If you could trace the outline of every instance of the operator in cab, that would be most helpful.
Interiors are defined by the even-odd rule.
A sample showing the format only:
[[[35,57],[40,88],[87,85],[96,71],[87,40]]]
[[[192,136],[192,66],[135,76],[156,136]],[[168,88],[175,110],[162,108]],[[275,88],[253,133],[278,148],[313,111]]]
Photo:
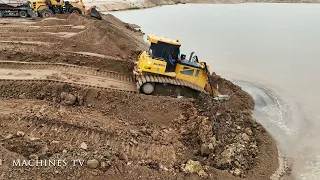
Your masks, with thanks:
[[[174,72],[177,64],[179,62],[181,62],[180,55],[180,51],[179,47],[175,47],[172,52],[169,59],[170,67],[171,67],[170,70],[172,72]]]

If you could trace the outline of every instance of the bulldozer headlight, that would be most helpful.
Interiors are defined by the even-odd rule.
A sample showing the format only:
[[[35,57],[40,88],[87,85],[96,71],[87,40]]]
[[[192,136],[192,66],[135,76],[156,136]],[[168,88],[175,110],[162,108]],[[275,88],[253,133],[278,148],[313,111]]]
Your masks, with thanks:
[[[151,65],[153,63],[150,61],[148,61],[148,65]]]

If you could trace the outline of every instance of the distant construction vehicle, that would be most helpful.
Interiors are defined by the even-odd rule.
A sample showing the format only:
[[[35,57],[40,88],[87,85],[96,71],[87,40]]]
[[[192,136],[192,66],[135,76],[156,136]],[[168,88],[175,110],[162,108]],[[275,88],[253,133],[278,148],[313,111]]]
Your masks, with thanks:
[[[95,6],[91,7],[87,10],[82,0],[74,2],[67,1],[61,0],[29,0],[23,3],[22,1],[16,0],[14,4],[12,0],[6,0],[8,2],[1,2],[5,0],[1,0],[0,1],[0,17],[10,16],[25,17],[34,17],[38,16],[43,17],[49,17],[54,14],[65,14],[72,13],[89,15],[90,16],[98,19],[102,19],[100,13],[96,10]]]
[[[32,7],[34,11],[38,12],[38,14],[42,17],[48,17],[54,14],[65,14],[69,13],[84,14],[89,15],[94,18],[101,19],[101,15],[99,13],[96,9],[95,6],[91,7],[87,10],[82,0],[74,2],[61,0],[30,0],[31,7]]]
[[[33,11],[32,6],[31,8],[30,2],[17,0],[0,0],[0,18],[5,17],[20,17],[24,18],[29,17],[36,17],[37,15],[37,13]]]
[[[176,96],[187,96],[191,94],[193,96],[197,95],[201,92],[207,92],[213,96],[217,100],[228,100],[230,96],[224,95],[219,95],[218,88],[214,88],[211,81],[209,65],[204,62],[200,62],[197,57],[192,52],[188,60],[183,53],[180,57],[180,49],[181,43],[177,40],[173,40],[165,37],[161,37],[153,35],[147,35],[147,39],[152,43],[148,51],[143,51],[139,56],[133,72],[137,82],[137,87],[140,92],[146,94],[152,94],[156,92],[164,93],[168,95],[172,94]]]

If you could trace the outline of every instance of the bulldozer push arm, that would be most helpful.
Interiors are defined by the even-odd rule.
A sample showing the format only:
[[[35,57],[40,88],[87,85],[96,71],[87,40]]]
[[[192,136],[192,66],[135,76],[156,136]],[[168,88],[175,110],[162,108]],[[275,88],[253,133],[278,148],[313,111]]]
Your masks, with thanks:
[[[211,80],[210,75],[210,71],[209,73],[208,67],[206,63],[207,62],[204,62],[204,66],[207,77],[207,81],[208,83],[206,84],[205,91],[207,91],[207,92],[215,97],[218,95],[216,90],[214,90]]]
[[[208,83],[205,88],[206,91],[213,96],[215,100],[220,101],[228,101],[230,98],[230,96],[226,95],[220,95],[218,89],[218,84],[216,88],[214,88],[212,83],[209,70],[207,65],[205,61],[204,63],[204,67],[207,75]]]

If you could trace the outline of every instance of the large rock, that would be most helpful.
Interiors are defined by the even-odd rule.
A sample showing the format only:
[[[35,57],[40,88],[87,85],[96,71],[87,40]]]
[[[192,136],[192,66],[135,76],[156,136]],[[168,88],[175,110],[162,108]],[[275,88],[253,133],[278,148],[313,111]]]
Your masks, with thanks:
[[[239,176],[243,173],[242,172],[240,169],[236,168],[233,173],[235,176]]]
[[[128,157],[125,153],[121,152],[119,154],[119,159],[124,161],[127,162],[129,161]]]
[[[235,148],[232,146],[230,147],[229,148],[224,150],[221,155],[222,155],[223,158],[225,158],[226,162],[231,163],[231,160],[232,158],[235,154]]]
[[[83,141],[80,145],[80,148],[86,150],[87,150],[88,147],[86,143],[84,142]]]
[[[203,169],[202,168],[202,167],[199,161],[197,161],[189,160],[183,169],[186,173],[187,173],[193,174],[198,172]]]
[[[221,155],[216,157],[216,164],[220,167],[226,166],[230,165],[234,158],[235,154],[235,152],[236,148],[234,146],[230,146],[230,147],[224,150],[221,154],[219,154]]]
[[[253,134],[253,133],[252,131],[249,127],[245,129],[247,135],[248,134],[250,136],[254,135]]]
[[[213,135],[213,137],[209,138],[209,142],[207,143],[203,143],[201,146],[200,151],[202,156],[206,156],[214,152],[214,148],[215,148],[217,144],[216,139]]]
[[[245,133],[242,134],[242,139],[247,142],[251,141],[250,140],[249,136]]]
[[[98,167],[99,165],[99,161],[95,159],[91,159],[93,160],[88,160],[87,162],[87,166],[92,169],[94,169]]]
[[[38,160],[39,158],[37,154],[31,154],[30,156],[29,154],[29,159],[34,160]]]
[[[208,176],[206,172],[204,171],[202,166],[199,161],[197,161],[189,160],[185,166],[183,167],[183,171],[190,174],[197,174],[202,177],[206,177]]]
[[[61,100],[62,103],[66,105],[74,105],[76,102],[76,98],[77,100],[76,96],[75,96],[72,94],[64,92],[62,92],[60,96]]]
[[[26,134],[22,131],[18,131],[17,134],[18,137],[24,136]]]

